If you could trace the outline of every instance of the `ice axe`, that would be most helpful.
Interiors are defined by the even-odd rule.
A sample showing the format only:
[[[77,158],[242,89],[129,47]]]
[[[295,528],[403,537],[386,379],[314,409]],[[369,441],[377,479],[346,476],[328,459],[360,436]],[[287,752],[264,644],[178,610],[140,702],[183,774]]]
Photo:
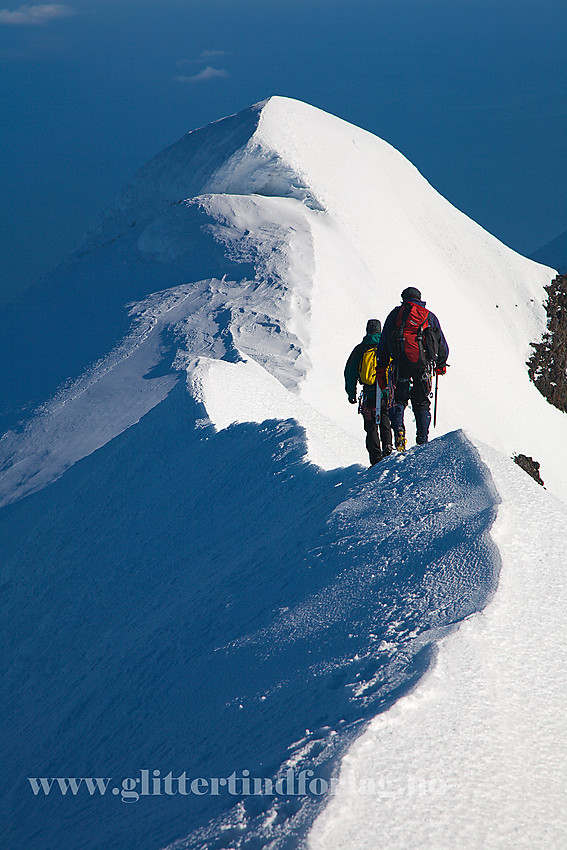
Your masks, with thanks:
[[[433,425],[434,429],[436,426],[437,412],[438,385],[438,380],[440,374],[436,373],[435,389],[434,396],[434,406]],[[448,368],[449,364],[446,364],[446,368]]]

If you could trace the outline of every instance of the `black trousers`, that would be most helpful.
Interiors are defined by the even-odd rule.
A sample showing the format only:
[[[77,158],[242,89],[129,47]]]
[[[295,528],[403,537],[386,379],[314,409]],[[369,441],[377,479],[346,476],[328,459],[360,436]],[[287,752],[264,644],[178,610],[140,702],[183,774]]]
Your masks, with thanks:
[[[431,418],[429,394],[431,390],[431,378],[424,368],[399,361],[397,365],[397,371],[394,395],[394,402],[389,412],[390,414],[392,427],[397,431],[404,426],[404,411],[410,398],[416,422],[417,430],[417,437],[419,442],[427,440]]]
[[[366,447],[369,454],[369,458],[371,465],[377,462],[386,454],[390,454],[392,447],[392,436],[390,420],[389,418],[387,400],[382,398],[381,401],[381,419],[379,427],[375,420],[375,407],[371,408],[364,405],[362,409],[364,427],[366,434]],[[364,400],[368,402],[372,399]]]
[[[399,361],[397,367],[397,373],[395,385],[394,402],[406,406],[411,397],[412,407],[414,412],[418,410],[428,410],[430,406],[429,394],[431,387],[431,378],[423,367]]]

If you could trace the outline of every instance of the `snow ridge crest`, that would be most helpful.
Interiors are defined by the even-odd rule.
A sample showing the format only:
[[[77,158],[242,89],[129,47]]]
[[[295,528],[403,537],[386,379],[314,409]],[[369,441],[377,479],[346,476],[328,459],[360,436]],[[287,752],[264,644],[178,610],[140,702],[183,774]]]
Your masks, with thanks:
[[[323,210],[322,206],[306,183],[304,177],[263,140],[258,130],[263,110],[271,103],[283,104],[285,113],[286,98],[271,98],[235,114],[188,133],[155,156],[137,172],[132,181],[123,188],[111,206],[84,237],[78,249],[79,253],[94,249],[123,236],[131,228],[147,224],[156,216],[181,203],[208,194],[256,195],[297,199],[313,210]]]

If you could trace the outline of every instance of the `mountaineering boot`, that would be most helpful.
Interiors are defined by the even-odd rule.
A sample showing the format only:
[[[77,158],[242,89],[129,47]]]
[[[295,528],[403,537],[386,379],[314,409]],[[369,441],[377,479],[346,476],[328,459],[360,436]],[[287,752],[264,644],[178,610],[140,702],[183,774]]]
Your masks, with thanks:
[[[388,456],[392,454],[393,448],[391,444],[388,444],[383,446],[383,455],[384,457]]]
[[[428,441],[428,436],[418,435],[417,434],[416,440],[416,444],[418,445],[422,445],[427,443]]]
[[[397,451],[402,452],[406,452],[406,435],[405,428],[401,426],[395,433],[395,446]]]

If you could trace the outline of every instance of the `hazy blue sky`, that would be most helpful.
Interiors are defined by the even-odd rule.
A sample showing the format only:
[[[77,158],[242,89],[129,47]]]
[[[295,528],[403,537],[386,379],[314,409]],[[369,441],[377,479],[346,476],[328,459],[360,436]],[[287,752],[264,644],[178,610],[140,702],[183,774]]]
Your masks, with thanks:
[[[567,229],[567,66],[565,62],[567,3],[563,0],[165,0],[72,0],[56,5],[3,6],[0,0],[0,41],[2,117],[1,217],[3,292],[22,287],[50,269],[75,247],[82,233],[142,163],[186,132],[277,93],[298,98],[370,130],[402,151],[449,200],[514,249],[529,254]]]

